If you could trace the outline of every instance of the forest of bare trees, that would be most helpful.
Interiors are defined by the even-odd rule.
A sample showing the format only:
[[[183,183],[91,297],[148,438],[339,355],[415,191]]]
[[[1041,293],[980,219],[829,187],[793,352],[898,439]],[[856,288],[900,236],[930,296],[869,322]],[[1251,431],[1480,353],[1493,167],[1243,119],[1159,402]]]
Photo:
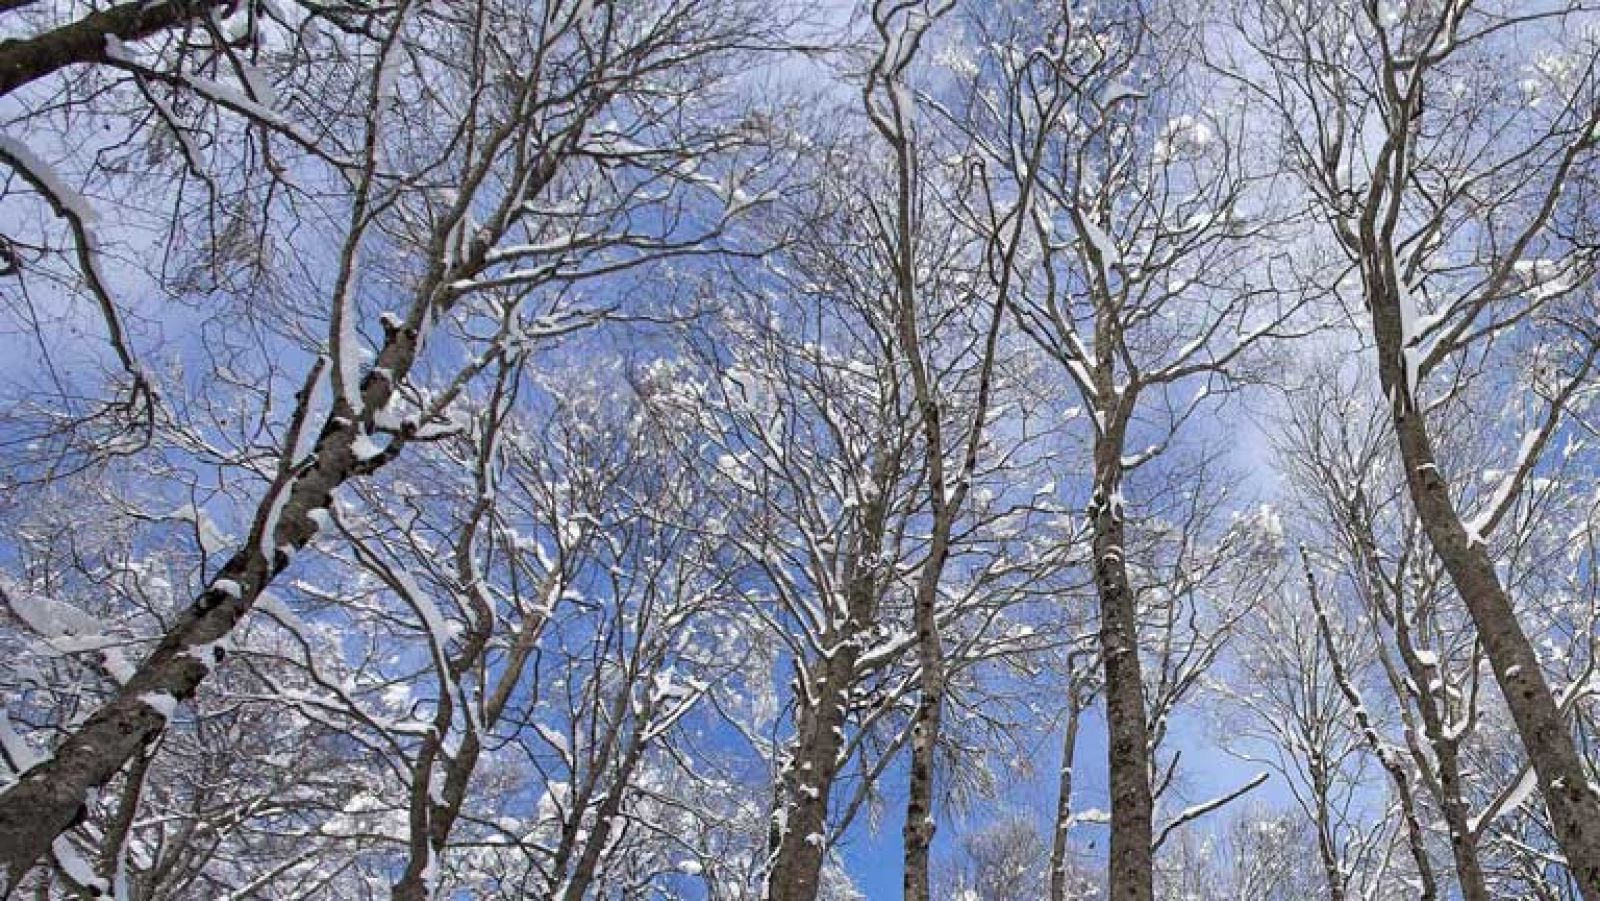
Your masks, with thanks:
[[[1600,901],[1600,4],[1582,0],[96,0],[0,0],[0,899],[912,901]]]

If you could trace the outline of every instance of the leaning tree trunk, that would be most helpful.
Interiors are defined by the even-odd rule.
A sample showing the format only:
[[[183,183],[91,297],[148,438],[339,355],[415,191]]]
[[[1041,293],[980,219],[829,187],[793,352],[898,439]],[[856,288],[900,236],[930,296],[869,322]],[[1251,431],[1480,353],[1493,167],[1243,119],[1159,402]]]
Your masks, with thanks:
[[[1398,287],[1391,282],[1399,275],[1389,272],[1373,277],[1368,294],[1377,347],[1380,384],[1391,401],[1391,414],[1410,496],[1425,532],[1472,617],[1501,690],[1535,772],[1557,842],[1567,860],[1573,880],[1587,901],[1600,901],[1600,798],[1589,784],[1588,775],[1554,697],[1544,677],[1540,660],[1519,622],[1482,538],[1468,532],[1438,466],[1428,427],[1407,378]]]
[[[424,325],[447,311],[462,295],[449,293],[449,283],[482,272],[488,262],[489,241],[475,241],[458,265],[437,258],[417,288],[404,322],[384,325],[384,340],[357,387],[359,410],[337,392],[331,409],[320,423],[309,422],[310,396],[322,373],[322,363],[315,364],[297,400],[284,453],[292,453],[303,430],[318,426],[312,454],[304,463],[288,460],[257,508],[249,536],[117,693],[64,739],[49,759],[22,774],[0,797],[0,897],[46,854],[52,842],[82,815],[88,793],[109,781],[140,749],[160,736],[175,703],[192,697],[209,672],[223,659],[222,643],[296,554],[316,536],[321,515],[332,503],[335,490],[386,465],[403,444],[404,433],[380,455],[368,459],[357,454],[357,440],[375,432],[374,418],[408,377],[423,347]],[[554,180],[565,158],[563,148],[532,167],[523,194],[535,197]],[[448,221],[461,222],[467,207],[459,203]],[[471,178],[482,181],[486,169],[479,168]],[[507,125],[495,141],[511,133]]]
[[[174,704],[192,696],[209,671],[223,659],[222,642],[275,578],[316,534],[318,513],[331,505],[334,489],[383,460],[365,461],[356,456],[355,441],[370,428],[370,411],[382,409],[416,358],[418,322],[403,327],[392,329],[360,388],[366,416],[358,415],[340,398],[326,418],[309,464],[274,485],[260,506],[250,536],[121,689],[62,742],[51,757],[26,772],[0,796],[0,863],[13,886],[47,852],[52,842],[81,815],[88,792],[106,783],[147,743],[161,735]]]

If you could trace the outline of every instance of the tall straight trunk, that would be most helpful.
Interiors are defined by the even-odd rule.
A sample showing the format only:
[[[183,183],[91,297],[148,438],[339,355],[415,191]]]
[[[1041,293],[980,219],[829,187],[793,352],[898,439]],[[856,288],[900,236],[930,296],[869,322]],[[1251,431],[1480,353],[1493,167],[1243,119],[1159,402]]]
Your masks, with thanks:
[[[917,631],[920,695],[912,726],[911,746],[912,750],[906,818],[903,828],[904,855],[903,884],[905,901],[928,901],[931,895],[930,866],[930,849],[936,826],[933,807],[934,759],[941,721],[945,684],[945,668],[935,609],[939,576],[946,559],[949,524],[936,525],[935,544],[922,576],[916,600],[915,625]]]
[[[907,803],[903,831],[903,901],[930,901],[930,848],[936,829],[933,807],[934,760],[939,734],[945,685],[945,666],[936,613],[938,587],[949,550],[949,538],[960,499],[952,503],[946,492],[945,451],[940,405],[921,345],[919,330],[916,253],[917,221],[914,208],[916,164],[906,132],[884,131],[896,153],[896,240],[888,248],[894,259],[897,331],[912,380],[925,445],[929,505],[932,519],[929,551],[918,578],[913,601],[913,615],[917,646],[919,698],[911,728],[911,756]],[[974,430],[981,429],[986,392],[981,390]],[[895,102],[899,116],[910,116],[897,96]],[[983,384],[987,385],[989,359],[985,360]]]
[[[1543,674],[1541,663],[1520,623],[1482,538],[1468,532],[1438,466],[1431,436],[1407,379],[1397,274],[1391,271],[1369,276],[1368,300],[1374,327],[1380,382],[1391,403],[1391,416],[1404,469],[1408,492],[1430,543],[1471,615],[1502,693],[1535,772],[1556,839],[1568,863],[1573,881],[1587,901],[1600,901],[1600,796],[1593,790],[1571,734]]]
[[[1049,901],[1068,901],[1067,871],[1071,820],[1075,752],[1082,712],[1084,705],[1077,686],[1073,683],[1068,690],[1068,718],[1062,742],[1062,761],[1059,773],[1058,790],[1050,860]]]
[[[861,508],[856,547],[845,567],[845,620],[830,627],[821,638],[828,652],[813,668],[809,683],[802,685],[797,730],[779,785],[778,807],[769,831],[768,858],[762,898],[766,901],[815,901],[820,885],[820,874],[826,854],[829,802],[833,783],[844,762],[845,730],[850,694],[857,682],[864,638],[876,620],[881,589],[876,564],[882,551],[891,493],[887,487],[902,463],[898,449],[890,448],[871,468],[872,497]]]
[[[1125,553],[1125,520],[1121,492],[1123,439],[1125,426],[1118,415],[1110,415],[1095,448],[1095,488],[1091,507],[1093,568],[1100,609],[1100,637],[1108,734],[1108,762],[1111,815],[1108,869],[1110,901],[1153,901],[1153,800],[1150,778],[1152,768],[1145,694],[1139,648],[1136,601],[1128,576]]]
[[[896,330],[911,378],[925,445],[928,495],[932,524],[929,550],[915,589],[913,617],[918,646],[918,702],[911,729],[912,754],[903,838],[903,888],[905,901],[931,901],[930,848],[936,829],[933,806],[934,767],[946,687],[946,664],[937,618],[938,589],[950,551],[951,534],[971,483],[987,416],[998,337],[1021,231],[1029,217],[1016,215],[1009,244],[1004,251],[978,373],[978,391],[955,484],[948,484],[945,466],[946,444],[935,368],[924,354],[920,332],[917,249],[920,222],[916,200],[918,165],[910,123],[914,117],[904,77],[915,48],[934,21],[951,8],[941,5],[921,20],[909,15],[898,35],[891,37],[895,12],[910,9],[906,4],[873,4],[871,17],[884,42],[883,56],[873,65],[864,94],[869,118],[894,152],[896,188],[894,237],[883,247],[893,262]],[[888,86],[889,116],[875,108],[872,97],[875,85]],[[1017,209],[1026,209],[1033,186],[1031,178],[1023,180]],[[1033,159],[1036,166],[1042,146],[1042,137],[1035,142]]]

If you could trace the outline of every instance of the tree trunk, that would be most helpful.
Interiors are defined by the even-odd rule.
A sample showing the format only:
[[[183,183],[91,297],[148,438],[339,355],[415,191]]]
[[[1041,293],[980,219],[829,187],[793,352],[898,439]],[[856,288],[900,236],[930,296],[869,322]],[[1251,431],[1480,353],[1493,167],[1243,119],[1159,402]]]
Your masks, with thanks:
[[[223,659],[220,644],[248,611],[274,577],[288,566],[292,554],[305,546],[318,530],[314,514],[330,505],[334,490],[363,469],[352,447],[366,425],[340,400],[323,425],[310,462],[272,489],[259,507],[250,536],[117,694],[65,739],[50,758],[26,772],[0,796],[0,863],[13,886],[48,850],[52,841],[81,817],[87,792],[106,784],[139,749],[162,734],[173,705],[192,696],[207,673]],[[417,351],[415,325],[392,329],[360,389],[367,411],[383,409],[397,383],[410,369]]]
[[[228,636],[278,574],[318,531],[317,514],[331,505],[334,491],[350,479],[369,474],[388,462],[389,452],[364,461],[355,455],[355,441],[373,431],[373,414],[386,406],[398,386],[406,380],[419,354],[424,323],[448,310],[457,298],[446,293],[449,282],[483,271],[489,250],[488,240],[475,240],[464,261],[456,266],[437,258],[417,289],[405,321],[385,328],[384,339],[358,388],[362,409],[358,412],[339,396],[320,427],[311,457],[302,463],[286,460],[283,472],[259,505],[249,537],[115,696],[67,736],[49,759],[25,773],[0,796],[0,874],[9,879],[0,890],[15,884],[47,851],[52,841],[81,817],[87,793],[108,781],[141,747],[163,733],[172,704],[191,697],[224,653],[219,643]],[[522,193],[535,197],[555,178],[566,152],[558,149],[532,168]],[[294,451],[321,367],[315,365],[293,416],[285,455]],[[451,220],[460,222],[466,207],[458,208]],[[481,181],[485,169],[472,177]]]
[[[1453,862],[1464,901],[1490,901],[1474,835],[1469,828],[1468,806],[1464,800],[1459,751],[1460,738],[1451,738],[1442,711],[1446,707],[1435,703],[1439,693],[1434,686],[1443,677],[1436,664],[1424,664],[1413,648],[1402,590],[1388,587],[1373,532],[1371,511],[1363,497],[1351,503],[1348,515],[1358,555],[1374,593],[1390,592],[1393,596],[1392,621],[1403,664],[1413,684],[1425,690],[1418,698],[1417,710],[1422,720],[1423,732],[1434,754],[1432,765],[1408,735],[1418,771],[1424,773],[1424,783],[1434,794],[1450,833]],[[1407,691],[1403,685],[1395,682],[1396,693]]]
[[[1337,844],[1329,805],[1329,776],[1326,765],[1319,756],[1312,759],[1310,769],[1316,802],[1316,813],[1315,822],[1318,850],[1329,892],[1329,901],[1346,901],[1345,875],[1340,864]],[[1313,747],[1312,754],[1321,754]]]
[[[918,580],[914,614],[917,637],[920,694],[912,725],[910,770],[906,820],[903,827],[904,859],[903,877],[904,901],[931,901],[930,850],[936,827],[933,805],[935,754],[939,737],[946,680],[943,649],[936,614],[938,588],[949,552],[949,536],[953,525],[954,511],[935,488],[932,545]],[[930,458],[940,452],[937,407],[931,400],[924,403],[927,413],[931,479],[941,484],[945,474],[940,462]]]
[[[1432,742],[1438,761],[1439,778],[1443,796],[1439,799],[1442,812],[1450,833],[1450,844],[1460,887],[1464,901],[1494,901],[1488,889],[1480,860],[1475,836],[1470,831],[1467,805],[1463,798],[1459,752],[1455,741],[1445,738],[1439,738]]]
[[[127,846],[135,824],[153,754],[148,752],[135,757],[125,783],[114,818],[108,826],[101,844],[103,855],[98,875],[109,885],[115,885],[119,872],[127,866]]]
[[[840,766],[839,755],[844,743],[845,703],[854,681],[859,646],[854,638],[842,642],[833,655],[821,663],[821,678],[808,689],[817,704],[802,707],[801,720],[791,757],[781,777],[779,808],[770,837],[772,861],[767,874],[765,896],[768,901],[814,901],[819,890],[821,869],[826,854],[827,814],[832,785]]]
[[[1069,686],[1068,717],[1062,744],[1062,761],[1060,770],[1050,863],[1049,901],[1068,901],[1067,873],[1075,751],[1083,705],[1076,683]]]
[[[610,843],[613,824],[620,812],[632,778],[643,752],[642,732],[637,732],[632,736],[629,746],[610,787],[597,810],[592,833],[588,838],[562,896],[565,901],[582,901],[599,872],[600,859]],[[642,723],[638,728],[642,730],[646,727]]]
[[[1422,825],[1417,813],[1410,772],[1386,744],[1376,730],[1354,682],[1339,653],[1326,610],[1321,603],[1315,575],[1308,550],[1302,544],[1300,552],[1307,592],[1316,620],[1318,634],[1326,651],[1336,683],[1353,711],[1357,726],[1369,748],[1389,775],[1398,800],[1406,830],[1408,848],[1417,869],[1419,901],[1433,901],[1437,896],[1437,883],[1429,857]]]
[[[1096,444],[1096,487],[1091,507],[1093,566],[1101,616],[1100,637],[1109,738],[1108,745],[1109,790],[1111,806],[1110,845],[1108,868],[1110,901],[1153,901],[1153,804],[1147,715],[1139,647],[1136,601],[1129,582],[1125,556],[1125,518],[1120,491],[1122,440],[1120,427],[1113,426]]]
[[[435,766],[440,765],[440,733],[436,722],[435,729],[425,740],[418,754],[418,763],[413,771],[409,805],[409,845],[407,861],[400,878],[391,887],[391,901],[425,901],[431,896],[433,880],[437,878],[437,860],[439,848],[435,847],[433,822],[438,813],[431,793],[431,776]],[[443,703],[440,708],[448,710],[448,703]]]
[[[1496,678],[1536,774],[1557,841],[1569,865],[1572,877],[1586,901],[1600,901],[1600,799],[1589,785],[1587,773],[1544,675],[1536,652],[1522,629],[1481,536],[1469,535],[1439,469],[1426,423],[1407,381],[1397,287],[1368,289],[1379,362],[1380,383],[1391,402],[1391,412],[1409,493],[1423,528],[1473,619]]]
[[[931,844],[936,828],[933,806],[934,760],[940,725],[943,697],[944,667],[930,598],[925,612],[918,610],[919,664],[922,669],[921,692],[913,723],[911,741],[912,751],[906,819],[903,829],[904,853],[904,901],[929,901],[931,894],[929,861]]]

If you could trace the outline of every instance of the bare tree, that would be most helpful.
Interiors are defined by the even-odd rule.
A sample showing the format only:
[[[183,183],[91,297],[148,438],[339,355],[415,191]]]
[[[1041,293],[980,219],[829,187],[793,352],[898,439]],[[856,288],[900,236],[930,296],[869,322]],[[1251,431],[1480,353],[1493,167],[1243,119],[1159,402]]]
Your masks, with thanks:
[[[1213,389],[1224,389],[1251,347],[1265,337],[1283,333],[1297,304],[1292,289],[1282,295],[1277,269],[1256,245],[1268,223],[1246,214],[1245,202],[1257,185],[1243,154],[1239,119],[1208,118],[1199,105],[1186,114],[1178,61],[1185,53],[1179,27],[1129,9],[1091,14],[1047,5],[1031,20],[1018,19],[989,46],[1039,45],[1048,52],[997,53],[979,70],[996,72],[990,92],[974,92],[966,117],[992,165],[1017,184],[1034,183],[1038,198],[1026,208],[1032,256],[1027,275],[1008,302],[1017,324],[1065,372],[1093,418],[1093,488],[1085,513],[1091,524],[1100,612],[1112,790],[1110,880],[1112,898],[1152,898],[1154,840],[1153,763],[1136,591],[1129,574],[1125,475],[1154,461]]]
[[[897,879],[907,899],[1547,899],[1600,898],[1600,327],[1600,51],[1600,11],[1556,0],[1255,0],[1251,4],[920,0],[777,6],[746,0],[475,0],[447,3],[0,0],[0,895],[167,899],[702,898],[712,901],[854,901]]]
[[[484,46],[486,8],[434,36],[456,37],[481,51],[463,71],[405,63],[406,43],[439,23],[403,4],[392,13],[367,81],[367,121],[328,309],[326,355],[309,366],[271,481],[244,542],[116,696],[0,797],[0,855],[13,885],[75,817],[87,791],[103,783],[164,727],[174,704],[188,698],[217,661],[213,647],[235,627],[263,590],[315,535],[336,488],[385,466],[408,444],[438,432],[456,395],[503,355],[594,323],[604,310],[575,308],[539,289],[703,246],[705,230],[642,232],[628,218],[641,204],[668,205],[705,184],[674,169],[682,154],[726,145],[731,131],[719,127],[674,133],[689,97],[708,88],[706,64],[747,43],[765,26],[750,9],[719,3],[670,3],[659,9],[556,7],[535,11],[522,47]],[[391,180],[381,167],[394,145],[382,129],[401,72],[415,72],[419,83],[475,99],[457,139],[415,161],[418,172],[451,171],[459,187],[446,202],[407,190],[408,179]],[[407,269],[412,273],[402,313],[387,315],[371,366],[362,366],[356,290],[360,259],[393,214],[393,224],[420,223]],[[439,392],[420,398],[414,415],[401,414],[409,378],[432,340],[457,323],[487,316],[491,331],[471,363],[441,375]],[[646,84],[636,136],[596,128],[594,118]],[[583,172],[602,173],[617,162],[640,174],[614,192],[585,184]],[[574,192],[566,219],[541,213],[561,188]],[[722,217],[749,208],[750,198],[728,191]],[[664,178],[680,186],[661,197],[646,187]],[[652,149],[640,138],[674,142]],[[324,410],[318,399],[323,383],[329,399]]]
[[[918,704],[911,728],[911,758],[905,826],[905,897],[925,901],[930,897],[929,850],[937,824],[933,807],[934,761],[946,691],[947,665],[939,628],[938,598],[957,522],[964,514],[990,415],[996,358],[1004,314],[1016,273],[1034,187],[1033,178],[1022,178],[1016,207],[1002,214],[991,207],[984,212],[985,290],[974,294],[990,310],[969,376],[976,381],[975,395],[963,413],[966,422],[952,422],[951,384],[942,384],[923,329],[945,317],[926,303],[923,273],[937,271],[936,262],[919,253],[919,237],[927,227],[924,208],[935,192],[926,185],[907,74],[930,27],[953,7],[952,1],[918,5],[878,2],[872,8],[873,25],[883,45],[869,72],[863,92],[868,118],[892,151],[893,209],[877,215],[884,255],[894,275],[892,309],[896,337],[909,372],[913,401],[919,416],[927,471],[925,477],[930,521],[927,551],[914,588],[914,623],[918,646]]]
[[[1022,817],[1002,818],[991,826],[970,832],[962,837],[957,858],[948,865],[943,874],[940,897],[968,901],[1020,901],[1039,897],[1044,888],[1045,844],[1034,823]]]
[[[1286,148],[1357,281],[1407,490],[1423,531],[1468,609],[1535,770],[1560,843],[1585,898],[1600,897],[1600,806],[1539,659],[1498,573],[1490,541],[1562,422],[1565,409],[1593,368],[1596,347],[1577,313],[1575,285],[1593,268],[1592,247],[1568,229],[1571,189],[1588,180],[1599,135],[1594,55],[1575,61],[1555,100],[1509,126],[1489,125],[1505,104],[1522,105],[1489,85],[1510,75],[1495,65],[1513,42],[1552,20],[1572,27],[1586,13],[1523,11],[1496,3],[1416,6],[1397,12],[1374,2],[1331,13],[1312,5],[1273,2],[1258,6],[1259,22],[1242,28],[1272,75],[1253,89],[1282,113]],[[1530,426],[1502,483],[1488,496],[1474,499],[1453,488],[1440,456],[1437,417],[1452,405],[1428,383],[1470,357],[1483,358],[1528,329],[1554,343],[1553,371],[1526,383]],[[1536,260],[1540,253],[1555,256],[1551,271]],[[1470,73],[1484,86],[1477,90],[1461,80]]]
[[[699,367],[666,361],[645,374],[641,390],[664,422],[663,433],[678,435],[680,452],[717,506],[706,527],[731,541],[753,609],[767,627],[775,678],[788,688],[793,730],[771,740],[749,729],[782,729],[782,723],[754,723],[738,727],[774,768],[766,857],[757,874],[766,897],[812,899],[828,877],[826,851],[905,740],[901,708],[914,683],[898,664],[915,642],[900,624],[905,607],[897,586],[909,518],[918,504],[907,483],[917,422],[905,403],[899,375],[880,353],[893,336],[876,316],[877,286],[870,268],[845,263],[863,244],[846,239],[859,220],[824,214],[802,218],[806,231],[769,267],[781,287],[822,293],[829,301],[787,323],[768,319],[765,290],[751,285],[746,304],[729,304],[717,317]],[[833,798],[834,782],[854,760],[866,771],[850,799]],[[829,821],[832,805],[843,811],[838,821]]]

